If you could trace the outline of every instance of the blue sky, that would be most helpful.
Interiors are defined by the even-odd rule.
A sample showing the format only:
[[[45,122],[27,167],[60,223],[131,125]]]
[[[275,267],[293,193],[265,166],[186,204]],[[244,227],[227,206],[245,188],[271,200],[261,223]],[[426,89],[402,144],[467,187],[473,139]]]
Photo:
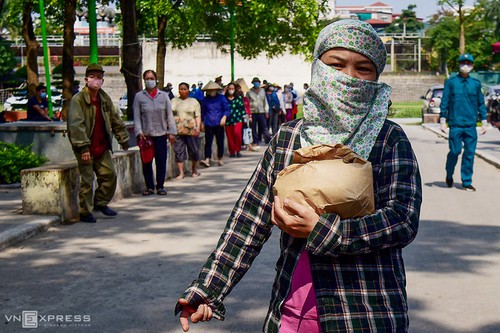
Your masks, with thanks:
[[[439,7],[437,4],[437,0],[372,0],[337,0],[337,6],[346,6],[369,5],[375,3],[379,1],[386,4],[394,7],[394,13],[400,13],[403,9],[407,9],[410,4],[414,4],[417,5],[416,9],[417,17],[421,18],[426,19],[433,14],[438,11]],[[466,0],[464,4],[472,6],[474,4],[475,0]]]

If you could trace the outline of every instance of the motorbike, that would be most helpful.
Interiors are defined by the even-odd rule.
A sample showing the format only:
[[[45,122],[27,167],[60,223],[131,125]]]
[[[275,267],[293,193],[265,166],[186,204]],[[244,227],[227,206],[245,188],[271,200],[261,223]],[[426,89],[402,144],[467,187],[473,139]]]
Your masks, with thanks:
[[[489,122],[491,123],[500,130],[500,92],[499,92],[492,94],[492,95],[488,104],[488,114]]]

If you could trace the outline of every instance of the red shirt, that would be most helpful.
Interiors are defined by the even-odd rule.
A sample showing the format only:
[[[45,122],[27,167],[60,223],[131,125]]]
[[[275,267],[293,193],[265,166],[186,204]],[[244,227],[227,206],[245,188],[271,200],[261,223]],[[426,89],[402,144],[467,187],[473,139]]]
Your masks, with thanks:
[[[155,88],[152,92],[148,92],[149,95],[154,99],[157,94],[158,88]]]
[[[101,109],[100,99],[99,95],[95,101],[91,99],[91,103],[95,108],[96,111],[94,123],[94,127],[92,132],[91,139],[90,153],[92,157],[100,157],[104,152],[110,148],[110,146],[105,124],[104,118]]]

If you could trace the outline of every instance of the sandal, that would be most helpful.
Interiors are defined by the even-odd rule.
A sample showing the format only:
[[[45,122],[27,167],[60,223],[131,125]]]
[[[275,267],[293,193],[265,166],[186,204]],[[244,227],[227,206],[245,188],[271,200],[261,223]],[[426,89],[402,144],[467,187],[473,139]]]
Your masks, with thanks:
[[[164,189],[158,189],[157,192],[158,195],[167,195],[167,191]]]
[[[193,178],[195,178],[201,175],[201,173],[197,172],[193,172],[192,175]]]
[[[154,194],[154,190],[150,189],[147,190],[142,193],[143,196],[148,196]]]

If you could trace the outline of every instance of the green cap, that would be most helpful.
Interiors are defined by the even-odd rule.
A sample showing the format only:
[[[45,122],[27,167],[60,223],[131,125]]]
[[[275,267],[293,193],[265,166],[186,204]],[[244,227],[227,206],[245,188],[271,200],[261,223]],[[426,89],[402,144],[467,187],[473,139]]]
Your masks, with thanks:
[[[89,72],[96,71],[98,71],[104,73],[103,67],[101,65],[97,64],[93,63],[95,64],[89,64],[86,69],[85,75],[87,76]]]

